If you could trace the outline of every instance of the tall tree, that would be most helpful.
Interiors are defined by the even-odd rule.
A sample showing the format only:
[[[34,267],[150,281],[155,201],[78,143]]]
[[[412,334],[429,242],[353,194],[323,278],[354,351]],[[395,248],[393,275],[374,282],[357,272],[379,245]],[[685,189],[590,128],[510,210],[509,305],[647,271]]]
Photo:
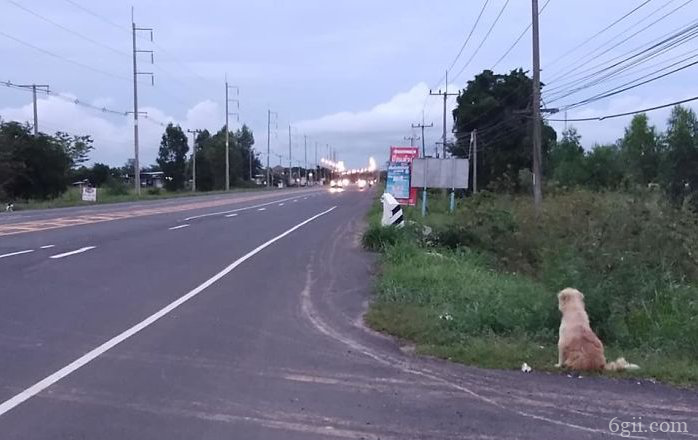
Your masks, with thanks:
[[[469,140],[471,131],[477,128],[479,147],[483,151],[478,156],[478,186],[483,187],[498,182],[511,182],[505,186],[513,185],[518,188],[518,176],[520,170],[532,168],[532,148],[530,111],[531,101],[532,81],[520,68],[507,74],[496,74],[490,70],[485,70],[470,81],[457,99],[457,106],[453,113],[457,143],[449,149],[457,157],[467,157],[469,153]],[[545,159],[556,138],[556,132],[549,126],[544,123],[542,152]]]
[[[89,153],[94,149],[93,140],[90,135],[71,135],[65,132],[57,131],[54,137],[56,141],[64,150],[71,162],[71,168],[77,167],[89,160]]]
[[[680,204],[687,195],[698,191],[698,121],[693,110],[680,106],[676,106],[672,110],[668,123],[666,138],[666,153],[662,164],[661,177],[670,198]]]
[[[610,189],[617,189],[623,180],[624,172],[621,156],[618,146],[613,144],[609,145],[600,145],[594,146],[592,150],[588,152],[585,159],[588,176],[587,185],[593,189],[597,190]]]
[[[636,183],[644,185],[657,180],[660,160],[660,146],[659,137],[655,127],[649,125],[647,115],[645,114],[637,114],[632,119],[630,125],[626,127],[624,136],[620,142],[621,153],[626,164],[627,173],[629,178]]]
[[[175,126],[171,122],[166,128],[161,141],[157,159],[157,163],[165,176],[165,187],[169,190],[175,191],[183,188],[186,178],[186,155],[189,149],[187,141],[187,137],[179,125]]]
[[[586,167],[585,154],[580,141],[581,137],[575,128],[572,127],[563,132],[562,139],[554,145],[550,152],[548,162],[549,166],[548,175],[561,184],[567,186],[574,186],[586,184],[589,177]]]

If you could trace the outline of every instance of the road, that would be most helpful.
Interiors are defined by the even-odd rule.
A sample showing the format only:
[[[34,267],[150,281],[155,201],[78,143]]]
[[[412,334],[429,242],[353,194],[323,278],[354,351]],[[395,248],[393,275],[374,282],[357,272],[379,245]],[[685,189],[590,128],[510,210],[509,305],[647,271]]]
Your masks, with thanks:
[[[586,439],[611,437],[608,421],[670,421],[687,422],[688,434],[634,433],[639,438],[698,438],[698,397],[695,392],[646,382],[477,369],[416,356],[393,340],[365,329],[361,317],[371,294],[376,257],[361,250],[359,240],[364,218],[375,195],[370,191],[348,190],[337,194],[315,189],[31,212],[2,218],[0,229],[0,439],[498,439]]]

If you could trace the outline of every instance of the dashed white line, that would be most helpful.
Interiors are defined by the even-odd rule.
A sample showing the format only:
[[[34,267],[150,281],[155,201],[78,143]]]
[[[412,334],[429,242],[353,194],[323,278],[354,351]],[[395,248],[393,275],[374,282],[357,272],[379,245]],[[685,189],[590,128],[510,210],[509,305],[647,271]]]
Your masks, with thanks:
[[[337,206],[333,207],[315,215],[294,226],[282,233],[260,245],[235,261],[197,287],[133,326],[122,332],[55,372],[0,404],[0,416],[6,413],[46,389],[116,346],[140,332],[196,296],[225,276],[246,261],[268,247],[309,223],[325,215],[334,210]]]
[[[284,206],[284,203],[279,203],[278,206]]]
[[[13,256],[18,255],[34,252],[34,250],[22,250],[24,251],[20,251],[4,254],[0,255],[0,258],[4,258]]]
[[[42,249],[47,249],[55,247],[55,245],[45,245],[40,247]]]
[[[298,199],[294,199],[293,202],[298,202]]]
[[[225,217],[229,217],[227,218],[238,216],[238,214],[237,213],[233,213],[231,214],[225,215]]]
[[[198,215],[189,217],[184,219],[184,221],[189,221],[195,219],[206,217],[226,214],[248,210],[270,205],[276,203],[283,202],[291,199],[293,197],[289,197],[284,199],[276,200],[260,204],[230,210],[217,212]]]
[[[170,230],[175,230],[188,227],[189,226],[191,226],[188,224],[183,224],[178,226],[167,228]]]
[[[267,209],[263,207],[262,208],[258,208],[258,211],[264,211]]]
[[[82,253],[90,250],[96,248],[96,246],[88,246],[76,250],[60,254],[53,255],[48,258],[54,259],[57,259]]]

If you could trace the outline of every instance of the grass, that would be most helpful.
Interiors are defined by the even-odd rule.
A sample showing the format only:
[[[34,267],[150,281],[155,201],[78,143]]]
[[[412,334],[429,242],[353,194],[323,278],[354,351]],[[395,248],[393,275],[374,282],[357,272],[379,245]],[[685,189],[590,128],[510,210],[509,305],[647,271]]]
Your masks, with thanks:
[[[545,215],[536,219],[526,198],[487,195],[469,199],[452,216],[432,201],[430,215],[424,221],[415,209],[406,209],[407,226],[399,231],[378,227],[378,207],[368,216],[371,225],[364,236],[364,246],[382,252],[381,267],[374,300],[365,318],[370,327],[416,343],[418,352],[482,367],[516,369],[525,361],[536,370],[556,371],[558,314],[555,293],[568,285],[578,287],[585,293],[592,326],[605,343],[608,360],[623,356],[642,367],[638,372],[617,373],[622,377],[647,377],[681,385],[698,385],[698,291],[691,243],[696,239],[695,219],[664,205],[652,197],[621,194],[600,194],[572,192],[547,198]],[[424,235],[423,223],[432,227],[432,234]]]
[[[163,189],[159,191],[148,191],[152,189],[144,188],[140,196],[136,194],[134,190],[130,188],[126,190],[113,193],[107,188],[98,190],[97,202],[85,202],[81,200],[81,193],[79,188],[70,188],[60,196],[54,199],[48,200],[40,200],[18,201],[14,203],[14,207],[15,211],[25,210],[42,209],[81,206],[88,206],[98,204],[107,204],[151,200],[169,199],[173,198],[225,194],[226,191],[191,192],[187,191],[170,192]],[[253,191],[263,190],[266,188],[246,188],[233,188],[228,192]]]

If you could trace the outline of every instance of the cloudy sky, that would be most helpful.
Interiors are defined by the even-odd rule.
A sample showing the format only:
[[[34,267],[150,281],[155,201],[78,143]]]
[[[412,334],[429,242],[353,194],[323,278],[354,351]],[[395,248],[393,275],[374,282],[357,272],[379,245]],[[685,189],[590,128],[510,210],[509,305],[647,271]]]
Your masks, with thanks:
[[[425,136],[428,149],[441,138],[442,100],[428,96],[429,88],[443,88],[443,73],[453,62],[482,7],[484,0],[350,0],[314,0],[196,1],[134,0],[136,25],[154,28],[154,44],[144,31],[138,41],[139,50],[154,50],[154,66],[147,54],[139,54],[139,70],[155,72],[155,87],[146,76],[140,78],[139,104],[151,119],[141,122],[141,163],[153,163],[163,128],[154,121],[173,121],[187,128],[219,129],[224,123],[224,83],[226,74],[231,85],[239,86],[240,121],[253,127],[258,151],[266,152],[267,109],[277,112],[271,131],[271,150],[288,162],[288,125],[293,125],[293,157],[302,159],[304,134],[307,138],[309,162],[313,161],[317,142],[319,158],[326,155],[328,144],[351,166],[365,166],[370,155],[383,162],[389,146],[409,143],[403,139],[412,134],[411,122],[434,123]],[[61,130],[77,134],[91,134],[97,143],[92,160],[121,166],[133,153],[132,119],[73,104],[73,100],[120,111],[132,111],[131,3],[113,0],[0,0],[0,50],[3,55],[0,80],[20,84],[47,84],[61,96],[39,98],[39,124],[42,131]],[[612,64],[612,59],[696,20],[698,5],[690,0],[551,0],[541,15],[542,80],[553,87],[571,88],[587,68]],[[531,21],[530,0],[490,0],[474,33],[450,72],[449,89],[456,90],[484,68],[491,68]],[[568,111],[569,118],[599,115],[638,109],[698,95],[697,66],[619,95]],[[646,63],[622,77],[553,102],[553,94],[546,96],[550,108],[572,103],[648,73],[653,70],[698,53],[698,43],[692,41]],[[32,120],[31,93],[0,85],[0,116],[5,120]],[[587,149],[595,143],[611,142],[621,136],[628,117],[598,122],[576,123]],[[494,70],[531,67],[531,41],[529,32]],[[583,45],[586,40],[641,4],[636,12]],[[651,112],[651,121],[663,129],[669,111]],[[487,39],[483,39],[505,3],[506,7]],[[620,42],[618,47],[601,56],[599,52]],[[272,154],[272,164],[280,160]]]

